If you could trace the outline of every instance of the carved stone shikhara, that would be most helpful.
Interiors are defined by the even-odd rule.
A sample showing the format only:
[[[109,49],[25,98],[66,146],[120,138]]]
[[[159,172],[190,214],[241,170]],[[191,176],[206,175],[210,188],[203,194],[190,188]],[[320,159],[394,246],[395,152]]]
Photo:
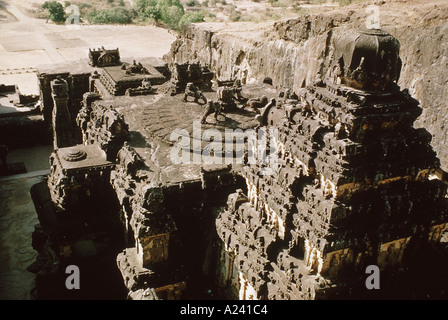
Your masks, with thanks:
[[[369,90],[388,91],[393,90],[394,85],[398,80],[400,75],[402,63],[399,54],[400,45],[397,39],[383,30],[371,29],[359,30],[353,29],[347,31],[345,35],[339,38],[335,43],[336,49],[333,66],[333,82],[338,82],[354,88]]]
[[[250,294],[240,292],[240,298],[303,299],[322,297],[343,292],[348,283],[355,289],[354,279],[370,264],[377,264],[383,271],[404,264],[403,256],[415,254],[410,243],[414,241],[431,242],[440,240],[441,230],[447,230],[446,184],[438,180],[428,180],[428,175],[439,167],[439,161],[430,146],[430,135],[423,129],[415,129],[411,126],[421,112],[417,102],[396,86],[399,73],[398,41],[384,32],[350,31],[335,43],[335,55],[339,58],[327,81],[320,81],[299,92],[300,101],[287,101],[265,111],[265,125],[279,131],[278,152],[280,167],[276,176],[260,176],[258,167],[247,167],[242,173],[248,184],[248,198],[237,207],[231,206],[217,219],[218,233],[225,244],[225,249],[239,267],[240,276],[246,278],[244,286],[248,286]],[[372,40],[377,37],[386,38],[387,44],[382,48],[382,40]],[[369,45],[378,42],[380,47]],[[251,258],[254,253],[258,260]]]
[[[102,96],[96,90],[98,78],[94,73],[94,84],[84,94],[77,120],[83,143],[56,150],[52,157],[52,170],[48,182],[52,202],[59,213],[82,211],[86,192],[100,193],[101,189],[112,189],[110,201],[117,206],[110,218],[122,229],[122,239],[114,249],[119,252],[116,260],[130,299],[234,298],[241,299],[321,299],[370,296],[363,279],[367,265],[379,265],[385,283],[382,292],[393,294],[403,284],[403,280],[418,268],[414,263],[422,256],[438,257],[440,240],[448,227],[447,186],[442,180],[432,179],[440,163],[430,145],[431,136],[425,129],[415,129],[412,125],[421,112],[418,102],[396,84],[400,73],[399,42],[384,31],[351,30],[335,42],[333,66],[325,77],[295,93],[285,87],[281,93],[272,86],[272,80],[259,84],[224,83],[217,80],[218,88],[211,88],[211,74],[197,62],[171,65],[171,80],[165,86],[173,90],[153,95]],[[244,159],[240,162],[208,164],[188,161],[179,163],[170,162],[176,141],[171,140],[171,133],[176,129],[192,159],[208,148],[204,140],[191,129],[213,110],[213,103],[220,103],[227,117],[213,123],[203,121],[204,128],[217,130],[223,139],[226,129],[263,129],[276,158],[276,168],[266,172],[266,163]],[[201,105],[182,100],[188,82],[206,90],[202,92],[210,105],[205,114]]]

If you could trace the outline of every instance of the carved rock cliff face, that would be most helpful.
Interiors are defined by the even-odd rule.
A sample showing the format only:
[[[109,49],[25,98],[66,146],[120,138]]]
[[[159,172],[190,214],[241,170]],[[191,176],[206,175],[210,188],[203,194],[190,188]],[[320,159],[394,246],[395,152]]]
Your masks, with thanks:
[[[271,77],[274,86],[288,88],[295,91],[310,84],[318,77],[324,78],[332,59],[334,41],[348,29],[365,27],[367,4],[340,8],[333,11],[316,15],[302,15],[295,19],[262,24],[241,23],[227,24],[206,23],[189,25],[183,29],[179,37],[172,45],[171,52],[164,57],[170,63],[198,62],[209,67],[216,75],[218,80],[240,79],[245,83],[260,81],[267,77]],[[379,6],[381,22],[381,28],[396,37],[401,44],[400,55],[403,65],[398,85],[404,88],[408,88],[411,95],[422,103],[423,113],[416,121],[416,127],[425,127],[433,136],[432,145],[441,160],[443,170],[448,171],[448,112],[448,72],[448,4],[435,0],[428,3],[413,1],[409,2],[391,1]]]

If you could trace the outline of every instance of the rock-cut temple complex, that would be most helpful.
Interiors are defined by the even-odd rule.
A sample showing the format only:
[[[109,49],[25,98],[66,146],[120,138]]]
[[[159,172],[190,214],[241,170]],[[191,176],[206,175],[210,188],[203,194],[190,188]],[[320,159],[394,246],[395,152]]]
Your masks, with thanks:
[[[422,111],[417,100],[397,85],[402,65],[398,40],[383,30],[348,30],[335,42],[333,59],[326,75],[296,92],[289,88],[278,88],[272,79],[250,83],[236,79],[218,79],[211,67],[197,62],[169,64],[157,58],[127,59],[120,57],[119,50],[95,49],[89,51],[90,62],[38,67],[38,74],[44,119],[53,133],[54,151],[50,158],[51,172],[44,182],[34,185],[31,192],[40,222],[33,233],[33,246],[40,254],[29,269],[36,274],[36,292],[38,298],[77,298],[76,293],[64,288],[65,266],[75,264],[84,272],[83,282],[90,294],[131,299],[266,299],[279,300],[420,297],[430,293],[437,297],[447,283],[447,253],[440,241],[448,227],[447,184],[435,176],[440,163],[430,144],[431,136],[425,129],[417,129],[412,125]],[[381,292],[366,288],[367,266],[379,267],[381,278]],[[269,160],[254,157],[260,151],[250,138],[262,132]],[[174,161],[173,150],[183,155],[183,161]],[[229,131],[237,134],[227,149]]]

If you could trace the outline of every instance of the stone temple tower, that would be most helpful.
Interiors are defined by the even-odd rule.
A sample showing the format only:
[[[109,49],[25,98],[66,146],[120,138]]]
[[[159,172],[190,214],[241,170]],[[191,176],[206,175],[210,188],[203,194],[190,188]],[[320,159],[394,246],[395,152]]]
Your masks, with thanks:
[[[219,276],[222,285],[228,289],[230,296],[246,299],[313,299],[349,296],[359,298],[373,293],[366,288],[366,268],[371,265],[378,266],[381,275],[382,297],[393,296],[394,290],[408,290],[400,286],[418,263],[426,264],[426,273],[435,266],[421,260],[422,253],[432,252],[448,227],[446,186],[442,181],[432,178],[433,171],[439,167],[439,161],[430,145],[431,135],[424,129],[416,129],[412,125],[421,112],[418,102],[396,84],[400,74],[399,41],[382,30],[348,30],[334,43],[334,59],[326,78],[317,82],[298,93],[298,99],[282,99],[275,104],[270,104],[263,112],[264,126],[278,130],[277,150],[279,170],[273,175],[259,175],[262,168],[256,165],[244,165],[240,172],[247,182],[247,195],[240,190],[229,196],[228,207],[217,219],[217,232],[223,242],[221,260],[223,266]],[[409,287],[418,290],[408,280]]]

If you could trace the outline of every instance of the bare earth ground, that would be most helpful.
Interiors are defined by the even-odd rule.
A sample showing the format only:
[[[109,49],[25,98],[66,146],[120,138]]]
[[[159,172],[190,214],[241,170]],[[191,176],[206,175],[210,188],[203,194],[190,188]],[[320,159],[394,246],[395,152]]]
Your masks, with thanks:
[[[83,25],[77,30],[72,30],[63,25],[56,25],[43,19],[32,18],[32,11],[46,0],[0,0],[0,84],[19,84],[19,89],[26,94],[39,93],[34,69],[37,65],[75,60],[87,57],[88,49],[103,46],[110,48],[119,47],[122,57],[161,56],[169,51],[170,45],[175,40],[175,35],[167,30],[153,26]],[[271,7],[267,1],[256,2],[247,0],[227,0],[228,5],[234,5],[244,17],[250,14],[264,16],[267,10],[279,12],[281,17],[292,17],[302,14],[334,10],[349,10],[353,7],[359,9],[367,4],[375,3],[379,1],[367,1],[362,4],[340,7],[336,4],[313,5],[301,4],[303,10],[297,13],[289,8]],[[382,13],[387,10],[388,15],[406,16],[410,24],[414,23],[415,10],[420,10],[436,5],[446,5],[446,0],[387,0],[381,7]],[[213,8],[213,12],[222,7],[219,3],[217,8]],[[263,20],[256,22],[267,22]]]
[[[7,0],[9,1],[0,1],[0,6],[6,9],[11,14],[16,17],[18,21],[14,22],[14,18],[10,17],[10,22],[0,23],[0,83],[7,84],[18,84],[21,92],[27,94],[38,94],[37,80],[33,69],[39,65],[83,59],[87,58],[88,49],[103,46],[107,48],[119,48],[122,57],[137,57],[150,56],[159,57],[168,52],[175,36],[167,30],[152,26],[112,26],[81,25],[77,30],[70,29],[64,25],[56,25],[43,19],[31,18],[24,14],[26,7],[38,2],[45,2],[40,0],[27,1]]]

